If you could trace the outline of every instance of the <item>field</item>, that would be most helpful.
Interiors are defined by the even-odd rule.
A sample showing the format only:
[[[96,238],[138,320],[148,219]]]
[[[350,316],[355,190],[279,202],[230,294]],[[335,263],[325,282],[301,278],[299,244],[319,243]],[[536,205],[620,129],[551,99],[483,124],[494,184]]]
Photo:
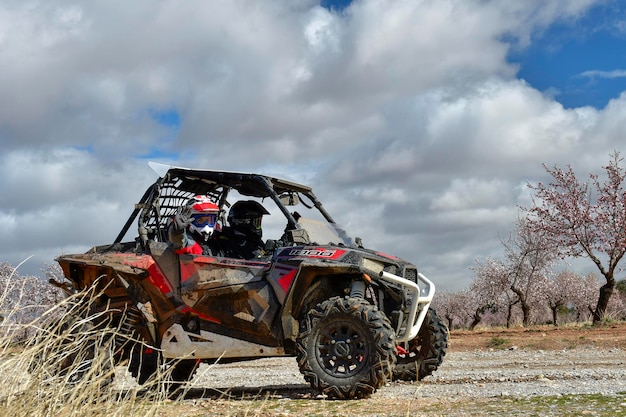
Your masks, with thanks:
[[[449,355],[437,373],[421,382],[411,384],[392,382],[368,399],[353,401],[328,401],[310,390],[300,378],[294,359],[272,359],[201,369],[195,385],[219,387],[213,390],[192,389],[184,402],[170,403],[160,410],[160,415],[166,417],[190,417],[216,415],[251,416],[287,416],[296,415],[319,416],[406,416],[545,415],[626,416],[626,322],[599,327],[583,326],[517,328],[513,329],[481,329],[474,331],[452,331]]]
[[[277,358],[210,366],[202,364],[183,399],[167,399],[153,392],[133,389],[134,382],[125,369],[116,368],[112,384],[101,390],[96,384],[70,386],[47,380],[36,380],[36,385],[28,384],[24,376],[12,371],[21,361],[20,352],[12,352],[0,373],[0,416],[131,416],[190,417],[213,416],[321,416],[553,416],[570,415],[593,416],[626,416],[626,323],[615,323],[597,327],[585,325],[557,327],[548,326],[508,329],[478,329],[474,331],[452,331],[448,354],[439,370],[419,383],[390,382],[368,399],[348,401],[331,401],[309,389],[299,372],[294,358]],[[16,386],[20,384],[31,387],[16,394]]]
[[[525,349],[534,349],[553,350],[570,349],[576,347],[593,347],[603,349],[618,348],[626,351],[626,323],[619,322],[596,327],[588,325],[569,325],[557,327],[551,326],[536,326],[529,328],[518,327],[510,329],[498,328],[494,329],[458,330],[451,332],[451,351],[466,351],[478,349],[486,349],[495,347],[502,348],[508,348],[512,346]]]

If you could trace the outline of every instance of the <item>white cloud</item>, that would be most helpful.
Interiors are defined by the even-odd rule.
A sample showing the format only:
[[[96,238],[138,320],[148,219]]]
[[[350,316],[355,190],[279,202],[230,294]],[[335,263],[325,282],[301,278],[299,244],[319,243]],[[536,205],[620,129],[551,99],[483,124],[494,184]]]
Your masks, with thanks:
[[[517,68],[505,59],[512,48],[524,48],[544,29],[558,20],[575,19],[599,1],[440,1],[434,2],[362,0],[339,13],[327,11],[311,0],[256,3],[243,0],[224,2],[189,1],[77,2],[69,0],[27,1],[0,4],[0,222],[0,250],[15,265],[32,253],[51,262],[54,254],[82,251],[113,239],[154,175],[139,156],[172,154],[176,165],[278,173],[311,184],[336,219],[372,247],[411,259],[442,288],[466,286],[474,259],[494,255],[500,248],[499,240],[513,223],[519,202],[528,201],[524,181],[545,178],[541,162],[563,164],[574,162],[583,175],[605,163],[611,150],[621,148],[626,116],[626,96],[614,100],[604,109],[564,109],[550,93],[541,93],[515,77]],[[150,111],[177,111],[182,123],[176,133],[151,118]]]
[[[509,195],[512,191],[508,183],[502,180],[496,179],[491,179],[486,181],[474,178],[467,179],[453,179],[450,187],[439,196],[433,199],[430,208],[435,211],[441,210],[446,211],[455,211],[475,208],[496,207],[502,202],[503,198]]]
[[[614,70],[610,71],[596,70],[588,70],[590,71],[585,71],[580,74],[581,77],[585,77],[593,79],[596,78],[606,78],[611,79],[618,78],[622,78],[626,77],[626,70]]]

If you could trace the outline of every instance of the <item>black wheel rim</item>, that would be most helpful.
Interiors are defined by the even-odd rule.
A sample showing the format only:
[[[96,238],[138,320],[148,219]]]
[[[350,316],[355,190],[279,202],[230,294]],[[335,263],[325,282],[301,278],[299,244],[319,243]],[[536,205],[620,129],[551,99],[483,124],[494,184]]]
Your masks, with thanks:
[[[335,320],[324,324],[316,336],[316,354],[318,362],[322,365],[323,369],[330,375],[337,378],[348,378],[359,373],[366,364],[368,355],[367,348],[367,344],[364,330],[349,321],[339,320]]]

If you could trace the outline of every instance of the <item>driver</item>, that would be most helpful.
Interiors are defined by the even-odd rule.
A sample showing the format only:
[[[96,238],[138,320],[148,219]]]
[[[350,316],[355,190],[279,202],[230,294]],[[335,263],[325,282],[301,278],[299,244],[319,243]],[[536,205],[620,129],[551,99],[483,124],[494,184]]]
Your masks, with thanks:
[[[264,243],[262,239],[262,216],[271,214],[259,203],[252,200],[242,200],[236,202],[230,209],[227,218],[229,227],[223,227],[221,231],[213,233],[209,243],[212,249],[213,256],[218,256],[245,259],[252,259],[261,257],[265,254],[264,247]]]
[[[209,240],[216,226],[219,211],[219,207],[206,196],[200,195],[196,195],[179,208],[168,229],[168,235],[171,243],[177,254],[198,254],[211,255],[212,252],[209,246]]]

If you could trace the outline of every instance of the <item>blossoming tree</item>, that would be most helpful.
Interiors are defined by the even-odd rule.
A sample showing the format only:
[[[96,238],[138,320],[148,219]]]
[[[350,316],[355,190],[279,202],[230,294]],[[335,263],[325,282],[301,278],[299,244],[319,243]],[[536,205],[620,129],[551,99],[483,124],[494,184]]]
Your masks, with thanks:
[[[579,180],[569,164],[565,170],[556,166],[551,169],[544,163],[544,168],[555,180],[549,184],[540,183],[527,185],[533,192],[533,206],[525,209],[529,214],[528,219],[529,225],[537,231],[541,231],[554,249],[555,253],[562,258],[573,257],[587,257],[594,263],[606,281],[600,288],[597,304],[593,312],[593,323],[598,324],[604,317],[607,307],[615,286],[615,276],[620,262],[626,252],[626,191],[623,186],[626,174],[622,165],[623,159],[616,150],[611,156],[609,164],[603,167],[607,176],[602,183],[597,175],[591,173],[588,180],[584,182]]]

